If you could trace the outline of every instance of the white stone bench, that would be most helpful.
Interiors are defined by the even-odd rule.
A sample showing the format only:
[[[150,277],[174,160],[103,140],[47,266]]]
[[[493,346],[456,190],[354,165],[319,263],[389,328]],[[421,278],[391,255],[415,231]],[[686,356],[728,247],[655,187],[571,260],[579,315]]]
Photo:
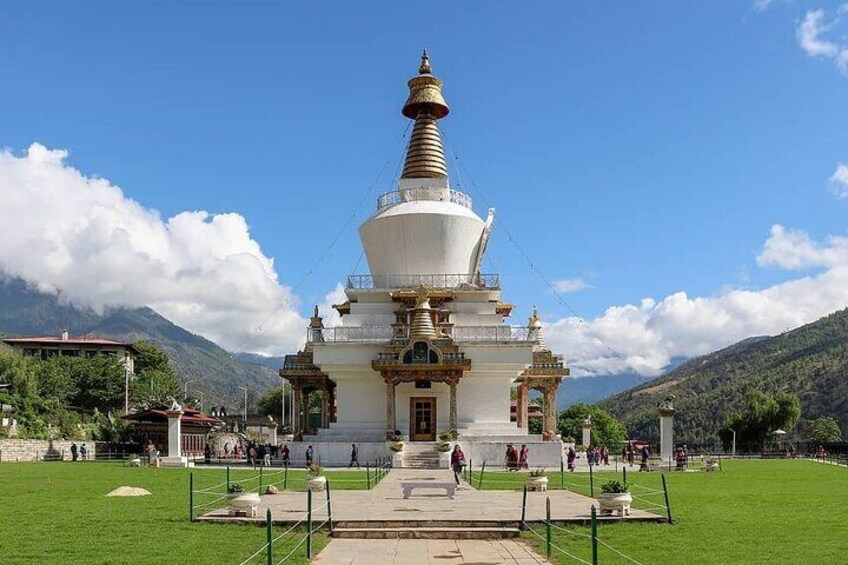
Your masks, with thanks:
[[[417,488],[444,489],[449,499],[454,499],[455,493],[457,486],[454,482],[429,482],[422,481],[418,482],[410,481],[401,482],[401,484],[404,499],[408,499],[412,492],[412,490]]]

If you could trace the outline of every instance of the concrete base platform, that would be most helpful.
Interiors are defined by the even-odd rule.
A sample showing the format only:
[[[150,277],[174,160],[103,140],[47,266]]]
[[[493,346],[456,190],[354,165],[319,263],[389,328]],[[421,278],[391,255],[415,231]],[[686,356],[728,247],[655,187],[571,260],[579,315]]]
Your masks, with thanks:
[[[439,482],[453,480],[452,473],[444,470],[393,469],[376,488],[370,491],[331,490],[333,520],[338,527],[347,526],[353,529],[378,531],[394,528],[439,528],[448,532],[458,528],[478,527],[485,528],[516,528],[520,522],[522,509],[522,491],[478,491],[464,483],[460,485],[453,500],[442,493],[426,491],[414,492],[409,499],[403,499],[401,481],[430,481]],[[558,523],[588,523],[591,519],[591,506],[599,507],[597,500],[571,492],[557,490],[553,491],[528,493],[525,520],[529,523],[542,523],[545,518],[545,499],[551,498],[552,520]],[[228,517],[224,508],[201,517],[203,521],[250,522],[264,523],[266,509],[271,508],[273,522],[282,525],[295,523],[304,517],[307,509],[307,496],[305,492],[286,491],[280,494],[262,496],[257,518]],[[629,517],[610,516],[598,517],[602,522],[635,521],[665,522],[661,516],[634,508]],[[313,520],[320,522],[327,517],[324,494],[317,492],[313,499]]]
[[[469,565],[524,565],[549,563],[521,540],[506,539],[488,540],[454,540],[398,539],[388,540],[356,539],[333,539],[312,562],[318,565],[456,565],[462,564]]]

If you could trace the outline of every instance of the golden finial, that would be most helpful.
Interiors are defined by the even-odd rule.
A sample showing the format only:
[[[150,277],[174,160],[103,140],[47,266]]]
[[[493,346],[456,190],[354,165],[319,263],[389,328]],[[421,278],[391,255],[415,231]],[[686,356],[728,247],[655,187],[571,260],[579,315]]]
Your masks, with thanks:
[[[528,324],[529,327],[535,327],[539,320],[537,309],[536,305],[534,305],[532,311],[532,313],[529,319]]]
[[[313,317],[317,318],[319,315],[319,310],[318,305],[316,305],[314,306]]]
[[[417,288],[416,301],[416,308],[420,308],[424,306],[428,301],[429,296],[429,292],[427,288],[422,284]],[[429,304],[426,305],[429,306]]]
[[[421,63],[418,70],[419,74],[431,74],[431,69],[429,57],[428,53],[426,49],[424,49],[421,59]]]

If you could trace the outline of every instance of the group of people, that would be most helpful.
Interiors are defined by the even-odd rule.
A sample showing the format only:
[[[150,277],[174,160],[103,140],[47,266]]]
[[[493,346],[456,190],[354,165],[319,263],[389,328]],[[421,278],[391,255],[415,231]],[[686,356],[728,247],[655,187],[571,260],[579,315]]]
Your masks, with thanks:
[[[526,445],[522,445],[520,450],[517,450],[513,444],[509,443],[507,446],[505,456],[505,466],[508,471],[516,471],[529,468],[529,450]]]
[[[73,442],[70,447],[71,457],[72,455],[72,461],[76,461],[79,459],[86,461],[88,458],[88,449],[86,443],[82,443],[78,448],[77,443]]]
[[[598,447],[590,444],[587,449],[587,461],[589,465],[609,465],[609,450],[604,446]]]

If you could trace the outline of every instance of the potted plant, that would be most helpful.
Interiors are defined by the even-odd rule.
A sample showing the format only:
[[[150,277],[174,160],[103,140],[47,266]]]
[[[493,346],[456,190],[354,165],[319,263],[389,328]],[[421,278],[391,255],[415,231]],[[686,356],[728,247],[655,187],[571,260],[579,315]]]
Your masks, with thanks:
[[[257,508],[260,502],[260,497],[258,493],[249,491],[245,492],[243,486],[239,483],[233,483],[228,488],[228,502],[229,506],[228,515],[233,516],[241,513],[255,518]]]
[[[630,515],[630,505],[633,500],[626,483],[622,483],[616,480],[612,480],[601,485],[601,492],[598,499],[599,500],[600,514],[602,515],[606,514],[611,515],[617,511],[621,516]]]
[[[537,468],[529,473],[527,484],[527,489],[530,491],[547,491],[548,479],[545,469],[541,468]]]
[[[437,443],[436,442],[435,449],[441,453],[445,453],[451,451],[452,447],[450,442],[448,441],[441,441]]]
[[[323,468],[315,464],[308,466],[307,473],[308,477],[306,482],[309,489],[313,491],[324,491],[326,484],[326,477],[322,476]]]
[[[390,445],[389,448],[392,452],[397,453],[398,453],[402,452],[404,448],[404,444],[401,442],[397,442]]]

